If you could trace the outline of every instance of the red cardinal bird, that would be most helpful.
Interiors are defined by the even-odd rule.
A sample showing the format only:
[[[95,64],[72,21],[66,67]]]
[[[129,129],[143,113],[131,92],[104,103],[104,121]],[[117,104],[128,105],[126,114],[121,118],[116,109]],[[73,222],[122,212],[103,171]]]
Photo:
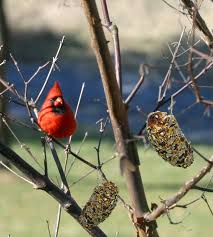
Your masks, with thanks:
[[[69,136],[73,134],[77,128],[77,124],[73,113],[69,105],[64,101],[61,89],[58,82],[55,82],[54,86],[51,88],[44,102],[38,115],[38,123],[42,130],[47,133],[47,134],[56,138],[64,138]]]

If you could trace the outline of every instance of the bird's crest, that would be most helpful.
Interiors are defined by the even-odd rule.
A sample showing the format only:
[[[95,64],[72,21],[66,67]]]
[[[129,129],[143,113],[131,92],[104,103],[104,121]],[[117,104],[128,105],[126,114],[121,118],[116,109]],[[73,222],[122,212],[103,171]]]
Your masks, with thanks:
[[[46,100],[49,100],[56,97],[63,97],[61,89],[58,81],[56,81],[53,86],[50,90],[46,98]]]

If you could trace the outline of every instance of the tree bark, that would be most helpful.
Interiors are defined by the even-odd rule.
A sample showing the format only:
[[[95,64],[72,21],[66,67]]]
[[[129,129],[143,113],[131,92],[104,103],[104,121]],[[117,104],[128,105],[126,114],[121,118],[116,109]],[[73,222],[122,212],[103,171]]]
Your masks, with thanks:
[[[0,0],[0,47],[1,45],[3,46],[0,51],[0,63],[8,58],[9,40],[9,35],[7,21],[6,22],[6,17],[4,9],[4,1],[2,0]],[[1,119],[0,120],[0,135],[1,133],[0,140],[4,143],[8,143],[8,132]],[[0,111],[4,113],[6,112],[7,105],[5,100],[0,95]],[[6,81],[5,76],[5,64],[1,66],[0,67],[0,77],[1,79]],[[0,92],[4,89],[6,89],[4,87],[0,82]],[[4,157],[0,156],[0,160],[3,160],[3,158]],[[1,169],[3,167],[1,166],[0,166]],[[9,165],[9,163],[6,164]]]
[[[147,223],[143,218],[144,213],[149,212],[149,210],[139,169],[139,158],[135,142],[126,142],[132,139],[129,128],[128,119],[127,108],[123,102],[116,79],[115,72],[105,36],[103,30],[97,7],[95,0],[82,0],[82,5],[89,25],[89,29],[91,36],[92,47],[95,53],[101,76],[110,117],[113,129],[118,154],[119,154],[121,169],[126,181],[127,187],[134,212],[134,220],[139,232],[139,235],[144,237],[146,236],[155,237],[159,236],[156,230],[157,226],[156,222]]]

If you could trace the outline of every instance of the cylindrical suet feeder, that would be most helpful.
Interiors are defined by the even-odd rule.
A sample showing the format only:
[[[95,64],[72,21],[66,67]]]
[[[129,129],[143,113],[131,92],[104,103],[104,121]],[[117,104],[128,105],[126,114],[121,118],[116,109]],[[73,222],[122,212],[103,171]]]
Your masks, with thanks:
[[[117,203],[118,195],[118,188],[113,182],[109,181],[106,181],[101,184],[95,187],[95,188],[89,200],[84,207],[81,214],[79,218],[80,223],[85,227],[89,229],[95,226],[96,226],[102,222],[110,215],[112,211],[115,207]]]
[[[186,168],[190,166],[194,162],[193,156],[193,152],[191,144],[188,141],[181,130],[176,119],[175,119],[174,115],[169,115],[165,112],[156,111],[148,115],[146,126],[149,141],[157,152],[163,159],[169,163],[174,166]]]

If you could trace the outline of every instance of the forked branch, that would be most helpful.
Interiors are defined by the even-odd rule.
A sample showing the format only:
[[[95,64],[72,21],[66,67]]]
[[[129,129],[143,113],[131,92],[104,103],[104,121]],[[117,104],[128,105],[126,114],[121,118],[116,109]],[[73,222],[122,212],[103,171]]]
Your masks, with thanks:
[[[165,213],[175,205],[176,205],[178,201],[180,201],[191,189],[212,169],[213,165],[213,157],[211,157],[211,158],[207,164],[193,177],[188,181],[184,183],[184,185],[178,190],[179,191],[169,198],[163,201],[163,203],[150,213],[147,213],[144,217],[145,220],[148,221],[152,221],[156,219],[160,216]]]
[[[119,155],[121,168],[126,180],[126,182],[132,206],[134,210],[134,215],[136,222],[139,217],[143,216],[145,212],[149,211],[148,205],[146,199],[139,168],[139,159],[136,145],[133,141],[128,143],[127,140],[131,140],[131,137],[128,122],[126,105],[123,102],[116,79],[115,73],[112,61],[105,36],[103,30],[95,0],[82,0],[82,6],[88,22],[92,42],[92,46],[95,53],[101,76],[110,117],[116,142],[117,151]],[[150,237],[157,237],[158,235],[155,222],[152,226],[148,225],[140,226],[139,231],[139,235],[143,237],[147,236],[147,233],[151,233]]]
[[[211,32],[208,28],[204,20],[201,16],[199,12],[198,11],[197,7],[193,1],[189,0],[182,0],[182,2],[187,10],[190,16],[195,22],[194,22],[196,27],[203,33],[206,42],[209,47],[209,48],[213,49],[213,36]],[[194,19],[194,15],[195,15],[195,19]],[[196,15],[195,13],[196,11]]]
[[[59,203],[60,203],[66,212],[70,215],[78,222],[79,217],[81,212],[81,209],[75,200],[71,196],[66,194],[61,190],[46,177],[47,176],[42,175],[31,166],[25,161],[17,154],[8,147],[4,145],[4,144],[0,142],[0,154],[2,154],[8,162],[16,167],[29,181],[33,183],[34,188],[42,190],[46,192],[51,196]],[[82,226],[91,236],[98,237],[106,237],[105,233],[101,231],[100,227],[95,227],[91,229],[86,229]]]

